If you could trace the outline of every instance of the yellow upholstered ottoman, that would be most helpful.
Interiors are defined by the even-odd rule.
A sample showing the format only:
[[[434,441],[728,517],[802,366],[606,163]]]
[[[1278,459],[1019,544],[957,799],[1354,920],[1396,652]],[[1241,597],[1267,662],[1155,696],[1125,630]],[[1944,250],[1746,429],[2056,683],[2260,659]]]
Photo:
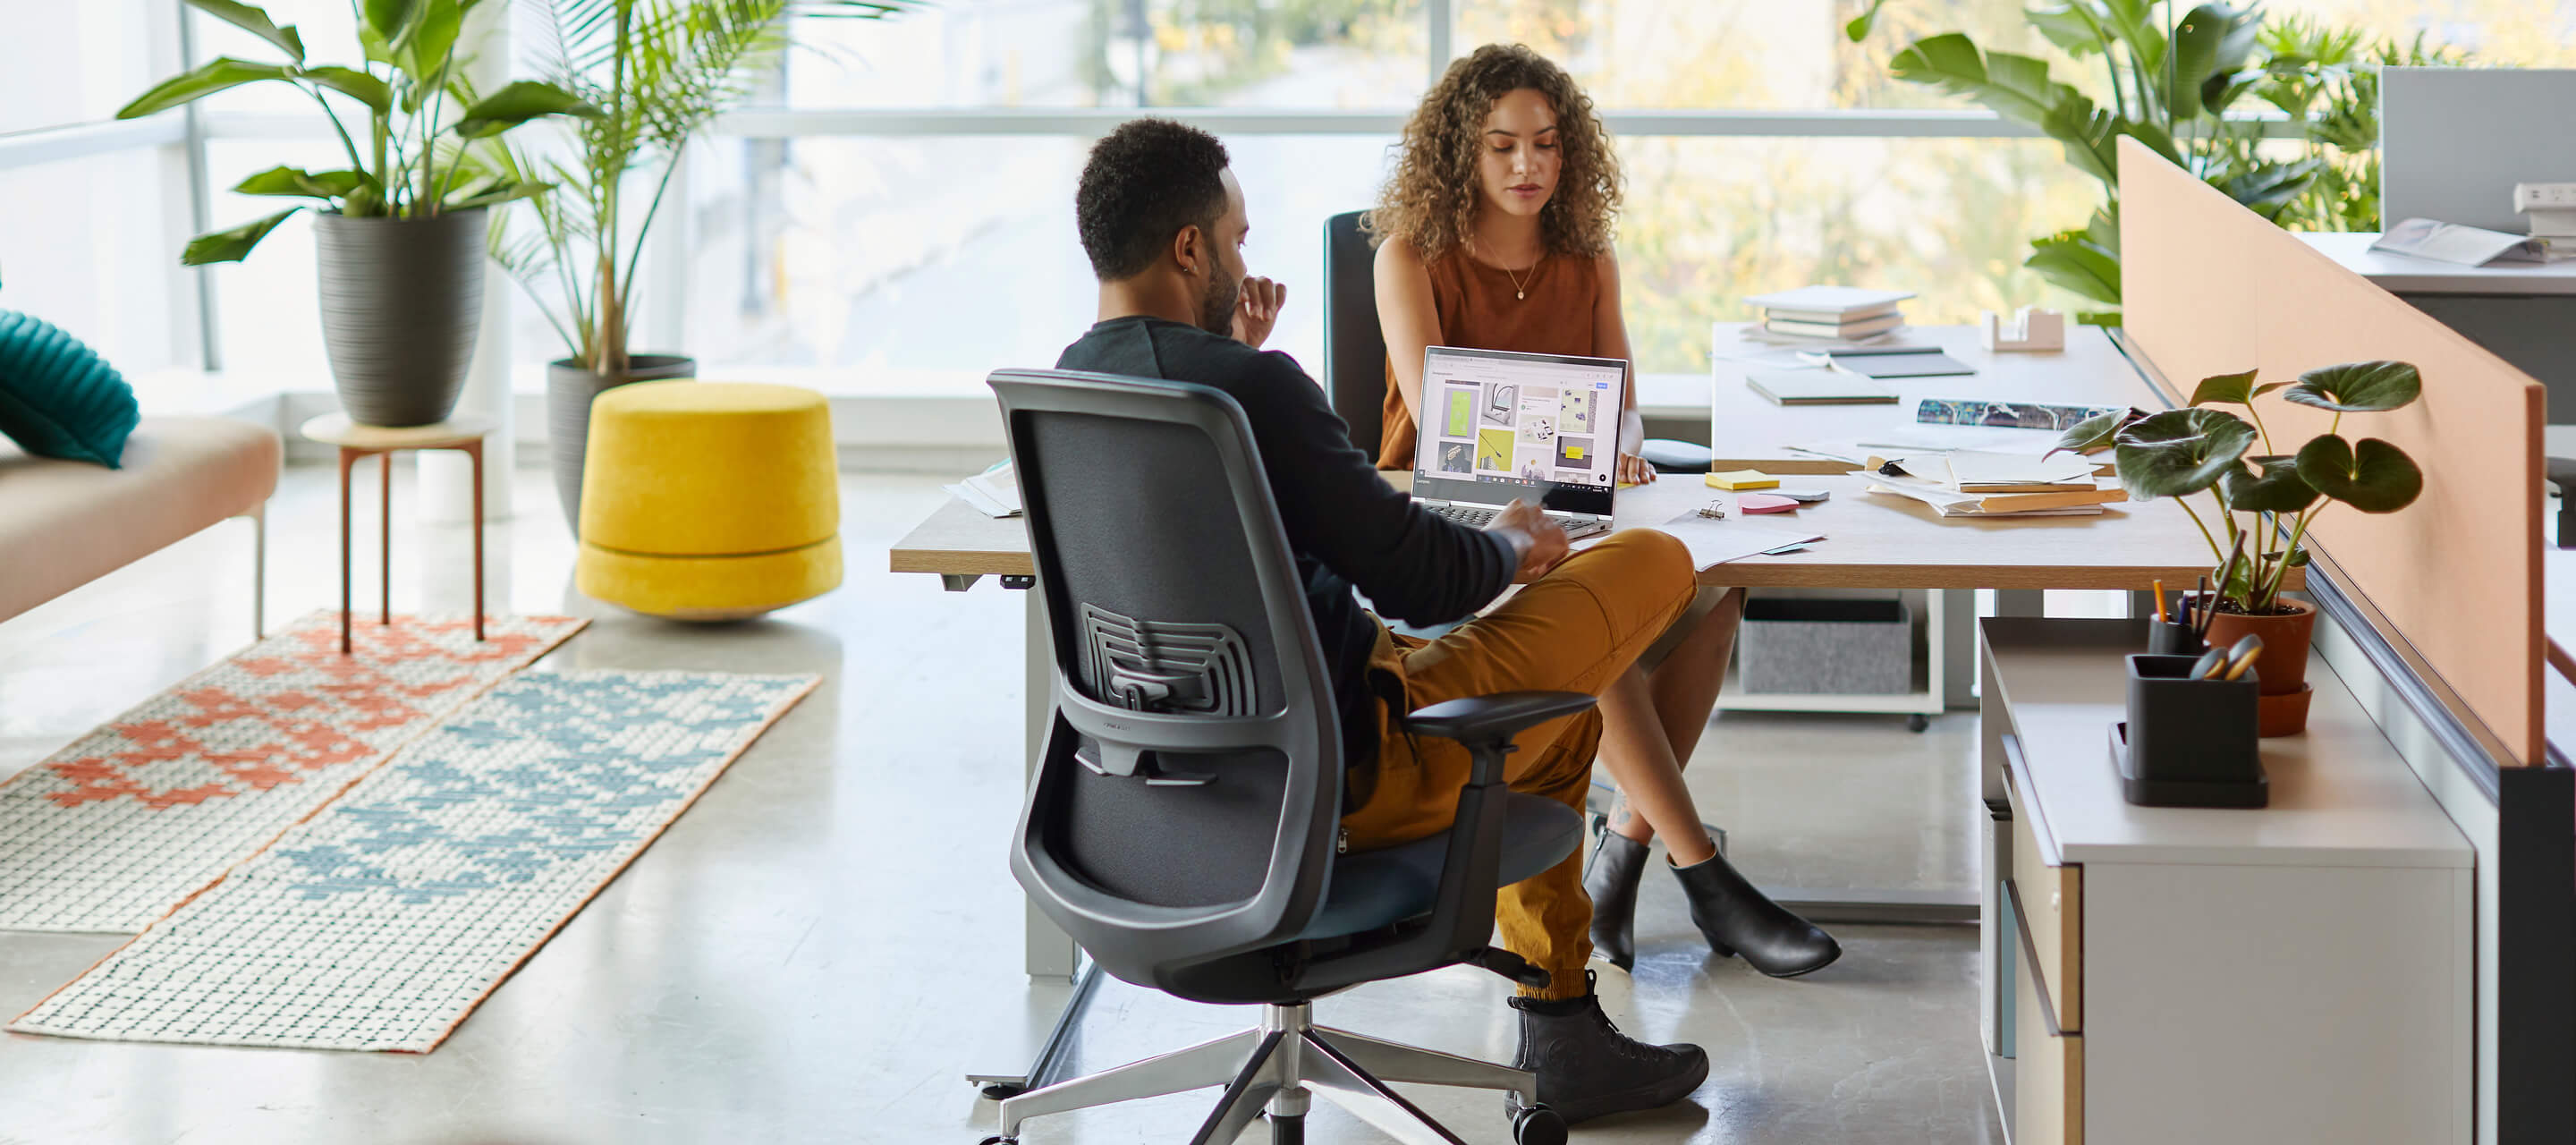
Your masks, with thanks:
[[[647,614],[685,620],[739,620],[812,598],[839,586],[842,578],[836,455],[826,399],[814,391],[783,385],[678,380],[635,383],[604,391],[593,402],[584,474],[576,584],[581,593]]]

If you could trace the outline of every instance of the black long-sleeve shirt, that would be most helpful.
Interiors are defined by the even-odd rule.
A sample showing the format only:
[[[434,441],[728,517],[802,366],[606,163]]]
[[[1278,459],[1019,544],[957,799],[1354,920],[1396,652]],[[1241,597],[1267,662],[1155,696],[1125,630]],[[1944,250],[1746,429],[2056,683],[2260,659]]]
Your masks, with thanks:
[[[1346,766],[1372,765],[1377,747],[1376,695],[1365,675],[1379,626],[1353,598],[1354,587],[1385,613],[1419,626],[1464,619],[1509,587],[1518,557],[1508,540],[1437,517],[1386,483],[1357,448],[1319,386],[1284,352],[1264,352],[1189,325],[1148,317],[1126,317],[1100,322],[1062,353],[1056,367],[1199,383],[1227,392],[1245,411],[1295,558],[1332,682],[1344,732]]]

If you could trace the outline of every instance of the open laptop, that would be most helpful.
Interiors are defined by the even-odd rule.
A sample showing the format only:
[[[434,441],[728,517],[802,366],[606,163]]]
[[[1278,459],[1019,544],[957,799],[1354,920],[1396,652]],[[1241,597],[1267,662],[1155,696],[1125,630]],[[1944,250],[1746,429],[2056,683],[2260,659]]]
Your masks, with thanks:
[[[1417,502],[1460,523],[1481,528],[1509,503],[1526,498],[1536,501],[1575,539],[1610,529],[1621,426],[1629,382],[1628,363],[1622,360],[1442,347],[1427,348],[1422,388],[1425,416],[1420,418],[1412,496]]]

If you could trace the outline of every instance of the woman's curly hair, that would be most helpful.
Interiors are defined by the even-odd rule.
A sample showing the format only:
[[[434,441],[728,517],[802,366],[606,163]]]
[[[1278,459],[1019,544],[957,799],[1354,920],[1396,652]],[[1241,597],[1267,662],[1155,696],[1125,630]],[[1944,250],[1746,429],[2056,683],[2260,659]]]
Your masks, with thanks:
[[[1400,157],[1364,227],[1376,243],[1394,235],[1406,238],[1426,263],[1463,244],[1482,196],[1477,170],[1485,119],[1497,99],[1516,89],[1533,88],[1548,100],[1556,114],[1561,163],[1558,185],[1540,213],[1541,240],[1549,253],[1597,257],[1610,249],[1614,219],[1622,199],[1621,172],[1591,100],[1562,68],[1525,46],[1492,44],[1452,63],[1412,116],[1403,131]]]

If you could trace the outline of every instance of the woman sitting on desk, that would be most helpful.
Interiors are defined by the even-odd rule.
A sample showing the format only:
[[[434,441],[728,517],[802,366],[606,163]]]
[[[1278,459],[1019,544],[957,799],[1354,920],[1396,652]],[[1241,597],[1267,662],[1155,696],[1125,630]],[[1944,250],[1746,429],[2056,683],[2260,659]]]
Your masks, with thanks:
[[[1380,469],[1413,469],[1425,348],[1432,345],[1625,359],[1630,357],[1610,232],[1620,195],[1618,170],[1590,101],[1561,68],[1523,46],[1488,45],[1452,65],[1406,125],[1399,163],[1366,227],[1378,243],[1374,293],[1390,359]],[[1840,948],[1829,935],[1765,897],[1718,855],[1680,775],[1711,715],[1741,613],[1742,592],[1703,590],[1701,600],[1642,662],[1602,696],[1602,757],[1620,792],[1586,877],[1596,952],[1623,969],[1633,967],[1633,910],[1649,842],[1661,832],[1698,927],[1718,954],[1740,953],[1766,975],[1806,974],[1835,960]],[[1655,474],[1640,456],[1625,452],[1617,461],[1621,483],[1649,483]],[[1642,435],[1629,388],[1621,439],[1631,447]]]

